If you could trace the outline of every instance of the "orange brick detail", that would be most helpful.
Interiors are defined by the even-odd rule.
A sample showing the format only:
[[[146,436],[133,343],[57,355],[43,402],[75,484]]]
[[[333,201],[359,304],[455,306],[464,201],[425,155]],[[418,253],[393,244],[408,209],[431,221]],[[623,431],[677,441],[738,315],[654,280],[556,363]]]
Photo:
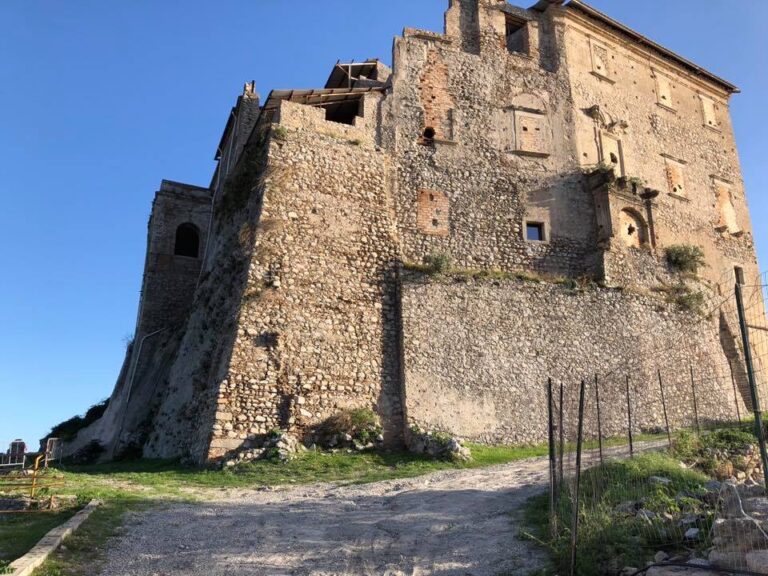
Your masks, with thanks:
[[[448,67],[442,60],[436,50],[429,50],[427,60],[421,80],[421,100],[424,111],[424,129],[431,128],[435,131],[434,138],[441,140],[453,140],[453,111],[455,103],[448,91]]]
[[[441,236],[449,236],[449,221],[450,203],[448,197],[441,192],[432,190],[420,190],[418,198],[417,226],[420,232],[430,235]]]

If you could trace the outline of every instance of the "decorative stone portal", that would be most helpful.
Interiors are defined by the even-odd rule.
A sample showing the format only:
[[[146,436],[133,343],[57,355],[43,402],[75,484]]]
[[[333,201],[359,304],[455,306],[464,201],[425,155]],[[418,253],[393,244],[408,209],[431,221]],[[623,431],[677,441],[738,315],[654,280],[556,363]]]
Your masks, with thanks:
[[[644,221],[640,215],[629,209],[625,209],[620,212],[619,219],[619,225],[620,237],[625,245],[632,247],[640,247],[647,244],[648,238],[647,229]]]

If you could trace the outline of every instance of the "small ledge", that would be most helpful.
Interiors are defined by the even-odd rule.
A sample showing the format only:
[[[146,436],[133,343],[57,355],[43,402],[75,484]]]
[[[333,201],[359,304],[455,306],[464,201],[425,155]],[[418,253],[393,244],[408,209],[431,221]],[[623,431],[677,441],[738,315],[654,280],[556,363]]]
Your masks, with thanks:
[[[669,192],[668,194],[669,196],[678,200],[690,203],[691,201],[690,199],[684,196],[675,193]]]
[[[657,106],[667,111],[672,113],[677,114],[677,110],[673,107],[663,103],[657,101]]]
[[[526,157],[546,158],[552,155],[548,152],[538,152],[521,150],[511,149],[507,149],[506,152],[514,155]]]
[[[617,82],[616,81],[607,76],[593,70],[589,72],[594,76],[611,84],[615,84]]]
[[[443,34],[412,28],[404,28],[403,37],[409,37],[423,39],[425,40],[441,42],[447,44],[452,44],[454,41]]]
[[[457,146],[459,142],[452,140],[448,140],[436,138],[429,139],[422,137],[417,140],[417,144],[428,147],[433,146],[436,144],[453,146]]]
[[[704,127],[714,132],[718,133],[722,133],[722,128],[719,126],[714,126],[707,124],[702,124]]]

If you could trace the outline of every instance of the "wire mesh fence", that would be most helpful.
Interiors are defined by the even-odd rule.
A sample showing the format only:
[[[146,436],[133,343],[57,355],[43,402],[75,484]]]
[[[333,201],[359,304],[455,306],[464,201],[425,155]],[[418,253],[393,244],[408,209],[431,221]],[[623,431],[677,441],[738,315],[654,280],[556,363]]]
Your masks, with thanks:
[[[649,358],[623,359],[610,369],[568,382],[548,381],[550,466],[550,534],[562,574],[617,574],[627,567],[647,570],[647,564],[695,564],[699,569],[724,570],[734,573],[758,573],[756,566],[768,567],[768,502],[765,498],[765,428],[760,410],[768,399],[768,324],[764,305],[768,283],[764,276],[754,283],[741,282],[729,290],[713,290],[698,309],[713,329],[689,334],[674,346],[661,347]]]

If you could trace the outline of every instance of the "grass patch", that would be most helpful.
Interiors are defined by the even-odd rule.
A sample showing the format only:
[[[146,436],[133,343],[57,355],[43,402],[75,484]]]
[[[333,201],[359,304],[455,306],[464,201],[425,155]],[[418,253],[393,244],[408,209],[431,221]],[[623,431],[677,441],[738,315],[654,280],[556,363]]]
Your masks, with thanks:
[[[65,480],[64,492],[77,494],[87,498],[120,498],[132,492],[146,498],[162,497],[193,498],[197,489],[240,488],[313,483],[318,482],[362,483],[401,478],[408,478],[446,469],[473,468],[500,464],[548,454],[546,445],[517,447],[503,446],[488,446],[468,443],[474,457],[471,462],[459,463],[436,460],[427,456],[405,452],[394,453],[343,451],[334,452],[308,451],[287,462],[264,460],[240,464],[232,469],[210,470],[182,466],[174,461],[149,460],[69,467],[62,470]]]
[[[73,507],[65,510],[53,512],[7,514],[0,515],[0,570],[3,566],[2,562],[9,563],[27,553],[46,533],[70,519],[76,512],[77,508]]]
[[[105,549],[109,539],[115,536],[118,532],[124,516],[128,511],[136,511],[147,505],[139,500],[131,498],[118,498],[106,502],[93,511],[89,518],[71,535],[65,539],[62,546],[46,560],[44,564],[34,571],[33,576],[75,576],[83,574],[95,574],[99,572],[103,562]]]
[[[669,535],[679,530],[677,523],[682,513],[704,513],[701,502],[695,498],[680,495],[701,493],[709,477],[697,471],[681,468],[677,459],[663,453],[646,453],[627,460],[615,461],[588,469],[582,474],[582,497],[579,512],[579,550],[576,573],[587,576],[617,573],[624,566],[644,566],[657,550],[669,544]],[[548,518],[548,494],[529,500],[524,516],[532,538],[541,541],[551,550],[555,566],[562,570],[568,566],[570,546],[571,503],[565,495],[557,515],[561,523],[557,536],[552,539]],[[652,513],[650,520],[629,514],[617,513],[617,507],[628,502],[642,502],[643,509]],[[650,478],[655,476],[667,479],[668,483],[652,482]]]

